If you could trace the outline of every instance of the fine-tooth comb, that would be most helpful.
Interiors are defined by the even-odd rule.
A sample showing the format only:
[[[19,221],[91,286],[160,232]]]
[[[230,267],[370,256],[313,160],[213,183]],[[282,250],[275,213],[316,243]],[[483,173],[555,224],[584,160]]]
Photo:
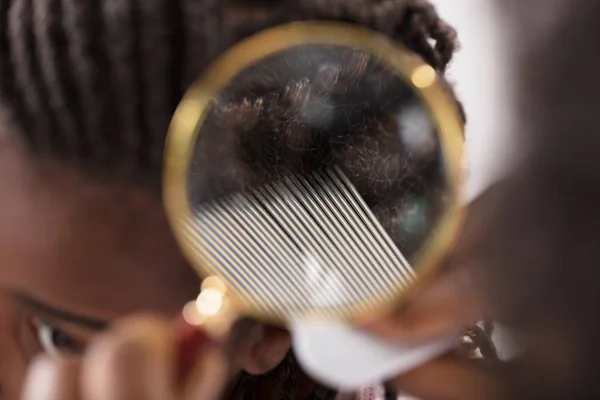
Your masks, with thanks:
[[[215,273],[226,275],[232,290],[266,314],[281,319],[298,318],[314,316],[338,319],[348,315],[368,313],[389,302],[408,288],[415,279],[415,274],[407,261],[345,174],[338,167],[308,176],[290,176],[245,193],[239,193],[200,205],[195,211],[193,219],[186,224],[187,234],[194,236],[193,242],[202,246],[195,249],[211,259]]]

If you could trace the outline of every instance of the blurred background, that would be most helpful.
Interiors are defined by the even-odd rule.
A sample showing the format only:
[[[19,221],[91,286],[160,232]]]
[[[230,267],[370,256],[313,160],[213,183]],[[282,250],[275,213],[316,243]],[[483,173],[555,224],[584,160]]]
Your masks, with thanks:
[[[506,24],[498,15],[495,2],[490,0],[432,0],[442,17],[455,27],[458,32],[461,44],[461,48],[449,70],[449,79],[455,85],[458,96],[464,103],[468,115],[467,133],[468,139],[466,143],[468,156],[469,176],[465,194],[470,200],[506,171],[520,154],[519,141],[511,135],[509,97],[507,82],[510,80],[506,55]]]
[[[467,163],[469,176],[465,189],[465,196],[467,200],[473,199],[495,181],[502,178],[524,153],[524,144],[519,141],[510,125],[512,120],[510,102],[511,98],[510,54],[507,50],[509,39],[507,34],[508,26],[506,19],[499,18],[498,6],[493,0],[432,0],[442,17],[458,31],[461,47],[449,69],[449,79],[455,86],[457,94],[464,104],[468,118],[466,132]],[[512,358],[519,350],[507,344],[507,334],[501,326],[498,325],[494,336],[501,358]]]

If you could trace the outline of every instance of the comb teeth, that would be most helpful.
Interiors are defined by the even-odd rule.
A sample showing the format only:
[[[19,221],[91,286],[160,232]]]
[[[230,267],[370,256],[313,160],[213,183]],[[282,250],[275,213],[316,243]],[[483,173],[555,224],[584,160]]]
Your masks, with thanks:
[[[203,204],[196,210],[193,220],[186,221],[185,228],[191,242],[197,244],[194,250],[209,260],[211,272],[227,280],[233,291],[264,314],[279,319],[318,316],[335,319],[369,311],[397,296],[415,280],[415,273],[344,173],[336,168],[307,177],[289,177],[244,194],[239,193],[213,202]]]

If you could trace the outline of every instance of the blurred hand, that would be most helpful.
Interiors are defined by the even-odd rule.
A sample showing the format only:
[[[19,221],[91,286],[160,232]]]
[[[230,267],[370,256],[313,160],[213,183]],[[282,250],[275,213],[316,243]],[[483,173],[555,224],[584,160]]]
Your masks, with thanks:
[[[420,400],[483,400],[500,399],[505,400],[510,398],[502,395],[502,377],[500,369],[481,360],[474,360],[452,355],[448,355],[432,361],[394,379],[387,383],[403,394],[408,394]]]
[[[444,263],[442,273],[393,314],[363,327],[369,332],[393,342],[420,341],[461,334],[482,320],[489,319],[478,283],[479,274],[485,271],[481,267],[485,261],[485,242],[488,235],[493,234],[493,213],[501,204],[502,193],[508,182],[504,182],[491,187],[469,205],[463,229],[454,247]],[[471,360],[455,355],[447,355],[420,367],[389,382],[399,390],[412,395],[422,400],[445,399],[467,400],[488,399],[490,390],[497,391],[497,368],[484,360]]]
[[[197,348],[188,351],[198,350],[198,356],[189,367],[185,378],[179,379],[181,364],[178,354],[179,338],[170,322],[151,316],[137,316],[117,323],[114,328],[94,341],[80,361],[59,361],[43,355],[32,363],[23,392],[23,400],[202,400],[218,399],[227,381],[227,366],[220,349],[211,347],[208,340],[196,341]]]

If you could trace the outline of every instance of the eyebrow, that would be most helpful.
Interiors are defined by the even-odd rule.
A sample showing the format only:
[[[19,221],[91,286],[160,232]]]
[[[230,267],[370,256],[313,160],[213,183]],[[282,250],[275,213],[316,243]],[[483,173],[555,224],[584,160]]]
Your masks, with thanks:
[[[19,292],[11,292],[11,295],[15,300],[29,308],[39,312],[54,319],[81,326],[88,329],[97,331],[104,330],[109,326],[109,322],[105,320],[73,313],[52,306],[27,294]]]

